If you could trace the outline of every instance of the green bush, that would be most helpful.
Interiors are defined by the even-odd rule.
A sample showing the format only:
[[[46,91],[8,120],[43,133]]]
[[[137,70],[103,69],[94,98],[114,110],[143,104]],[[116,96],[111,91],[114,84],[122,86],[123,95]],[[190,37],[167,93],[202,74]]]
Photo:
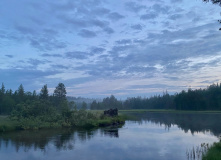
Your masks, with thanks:
[[[221,160],[221,141],[217,143],[215,143],[211,146],[206,154],[206,155],[203,156],[203,160]]]

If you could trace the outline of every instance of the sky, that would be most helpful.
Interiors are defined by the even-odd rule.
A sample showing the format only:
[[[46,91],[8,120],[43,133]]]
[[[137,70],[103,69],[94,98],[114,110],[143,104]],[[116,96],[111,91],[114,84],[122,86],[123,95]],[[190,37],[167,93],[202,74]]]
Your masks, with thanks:
[[[17,90],[19,85],[23,84],[25,91],[39,91],[46,83],[51,95],[58,83],[64,83],[68,96],[95,98],[101,98],[113,95],[118,98],[134,97],[138,96],[147,97],[165,92],[172,94],[188,89],[205,88],[211,84],[221,82],[221,47],[220,43],[221,37],[220,24],[216,21],[220,18],[221,7],[210,3],[204,3],[200,0],[87,0],[46,0],[42,1],[36,0],[0,0],[0,82],[4,83],[6,89]]]

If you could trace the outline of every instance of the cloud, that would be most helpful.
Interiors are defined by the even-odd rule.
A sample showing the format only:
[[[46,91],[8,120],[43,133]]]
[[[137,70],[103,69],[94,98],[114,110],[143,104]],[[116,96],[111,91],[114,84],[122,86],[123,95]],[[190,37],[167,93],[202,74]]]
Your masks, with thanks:
[[[172,14],[174,15],[170,15],[169,18],[169,19],[174,20],[176,20],[182,18],[184,16],[181,14]]]
[[[59,18],[67,24],[67,26],[71,26],[71,28],[73,28],[77,30],[80,29],[80,35],[83,35],[83,37],[88,38],[95,37],[96,35],[96,33],[91,33],[94,31],[88,29],[90,28],[99,27],[101,29],[105,32],[109,34],[115,33],[114,32],[114,31],[109,25],[111,24],[108,21],[104,20],[94,19],[86,18],[84,19],[72,18],[65,16],[60,16]],[[84,35],[88,33],[89,33],[89,37]],[[83,28],[85,29],[82,29]]]
[[[39,85],[38,86],[39,81],[43,87],[43,84],[47,84],[46,83],[45,75],[46,76],[52,75],[59,72],[55,71],[48,71],[44,72],[44,71],[28,69],[27,68],[25,69],[0,69],[1,81],[5,83],[6,89],[8,85],[12,90],[16,90],[20,84],[23,84],[25,87],[25,91],[32,91],[38,89]]]
[[[29,35],[33,35],[37,34],[36,30],[33,29],[29,27],[21,26],[15,26],[15,29],[22,33],[22,34]]]
[[[156,71],[156,68],[152,66],[142,66],[136,65],[132,65],[126,68],[126,73],[129,75],[133,75],[145,77],[153,77],[153,75]]]
[[[67,7],[63,8],[68,8],[68,6],[68,5],[72,6],[70,10],[71,15],[66,12],[67,9],[61,9],[61,12],[54,10],[59,13],[56,15],[57,19],[58,19],[66,24],[63,28],[71,29],[72,31],[73,28],[78,31],[80,30],[80,36],[82,33],[83,37],[85,37],[89,38],[90,37],[95,37],[95,34],[89,34],[89,36],[85,35],[84,31],[81,31],[82,29],[94,32],[94,27],[98,27],[104,31],[105,33],[110,34],[114,33],[114,31],[110,26],[109,20],[104,18],[106,18],[107,17],[112,20],[118,20],[124,18],[119,13],[115,12],[109,13],[112,11],[111,10],[102,6],[103,2],[95,2],[97,3],[90,6],[84,4],[87,2],[78,1],[80,2],[70,2],[71,4],[65,4],[65,6],[67,5]],[[89,4],[92,2],[88,2]],[[58,6],[58,10],[60,10]]]
[[[40,56],[44,57],[64,57],[60,54],[51,54],[45,53]]]
[[[183,0],[171,0],[171,3],[179,3],[183,2]]]
[[[91,9],[96,8],[102,4],[103,3],[105,2],[98,0],[85,0],[83,1],[66,1],[58,3],[51,3],[50,5],[53,10],[52,11],[62,12],[67,11],[72,11],[77,9],[77,14],[83,14],[83,15],[88,13]],[[35,6],[36,6],[36,2],[35,4],[32,5]],[[99,7],[98,11],[100,9]],[[38,6],[37,7],[38,9]]]
[[[110,13],[110,10],[106,8],[96,8],[91,12],[97,15],[101,15],[102,16],[107,14]]]
[[[129,44],[132,42],[130,39],[123,39],[121,40],[114,42],[118,44],[120,45],[124,45]]]
[[[133,43],[142,44],[146,43],[145,42],[145,40],[141,39],[135,39],[134,38]]]
[[[88,53],[87,52],[75,51],[73,52],[66,52],[65,55],[68,59],[86,59],[88,57]]]
[[[13,58],[15,56],[11,55],[4,55],[9,58]]]
[[[171,80],[179,80],[175,77],[180,74],[181,70],[184,75],[190,73],[194,70],[199,70],[203,69],[202,67],[206,66],[209,62],[204,62],[189,66],[191,62],[190,60],[186,60],[178,63],[179,59],[185,59],[189,57],[193,57],[210,55],[211,51],[215,53],[219,52],[219,46],[218,48],[220,34],[214,35],[211,31],[213,29],[212,25],[207,25],[212,27],[208,33],[210,32],[213,36],[206,38],[202,35],[199,37],[197,36],[199,32],[206,33],[202,30],[207,29],[207,26],[202,26],[181,31],[163,31],[162,33],[154,34],[150,34],[147,38],[139,40],[135,39],[125,39],[116,41],[116,45],[112,47],[112,49],[108,51],[110,55],[99,57],[101,58],[98,64],[101,69],[100,70],[96,69],[97,72],[89,72],[89,74],[94,74],[98,76],[101,70],[105,70],[105,74],[102,73],[103,76],[110,75],[119,77],[124,76],[124,77],[131,76],[139,76],[144,77],[153,76],[157,73],[162,74],[166,77]],[[213,39],[213,44],[207,43],[204,39],[210,40],[210,38]],[[156,67],[155,64],[161,64],[163,67]],[[174,43],[175,41],[181,39],[180,43]],[[219,62],[219,60],[217,62],[213,62],[209,65],[213,65]],[[154,41],[158,42],[156,44],[152,43]],[[132,44],[136,42],[136,45]],[[94,66],[90,67],[94,69]],[[105,67],[103,66],[105,63]]]
[[[5,0],[6,5],[0,6],[2,23],[0,33],[0,43],[2,55],[0,61],[2,68],[7,68],[11,78],[15,73],[16,82],[26,82],[31,85],[29,81],[33,81],[35,86],[44,83],[54,84],[62,80],[70,86],[75,82],[79,84],[83,82],[87,83],[101,79],[96,86],[98,88],[103,81],[112,80],[116,80],[117,86],[121,86],[123,82],[130,83],[124,88],[115,89],[123,94],[127,94],[127,88],[132,95],[135,89],[145,88],[145,93],[151,85],[159,84],[159,87],[168,87],[173,89],[170,83],[179,82],[181,86],[201,81],[215,80],[219,79],[220,58],[218,56],[220,53],[220,35],[217,31],[220,25],[210,23],[217,16],[209,14],[217,11],[209,6],[203,7],[200,2],[176,1],[172,0],[168,2],[151,0],[147,3],[141,0],[123,1],[110,1],[96,0],[74,1],[69,0],[61,1],[46,1],[43,3],[40,1],[32,1],[29,3],[23,3],[27,0],[12,5]],[[28,69],[33,68],[28,72],[22,72],[13,68]],[[106,94],[105,91],[112,91],[113,85],[107,90],[103,89],[101,94]],[[197,12],[204,9],[205,17]],[[129,89],[129,87],[137,84],[141,84],[133,89]],[[142,84],[138,81],[132,79],[146,80]],[[203,73],[209,76],[206,78],[201,78]],[[202,57],[211,61],[204,61],[198,57]],[[6,75],[6,71],[1,71],[3,76]],[[217,59],[209,59],[210,55]],[[39,77],[35,76],[30,72],[36,73]],[[45,71],[44,73],[36,69],[41,69]],[[21,78],[26,73],[25,80]],[[27,8],[32,11],[28,12]],[[97,89],[94,93],[98,93]],[[176,2],[182,3],[181,5]]]
[[[78,17],[73,18],[66,15],[58,15],[57,18],[62,20],[67,26],[71,26],[76,29],[80,28],[84,28],[89,26],[88,22],[84,19],[76,18]]]
[[[67,44],[66,46],[66,43],[58,41],[58,40],[45,36],[46,37],[33,37],[29,39],[30,41],[30,45],[39,50],[43,51],[52,50],[66,48]]]
[[[109,22],[104,20],[103,21],[99,20],[95,19],[97,20],[93,20],[89,21],[88,20],[89,26],[95,26],[100,28],[105,32],[109,34],[115,33],[114,32],[114,30],[110,27],[109,26]]]
[[[154,4],[151,8],[154,10],[152,11],[163,14],[168,14],[171,8],[170,6],[164,5],[160,4],[162,5],[158,4]]]
[[[113,12],[109,14],[108,17],[110,19],[113,21],[117,21],[123,18],[124,18],[124,16],[116,12]]]
[[[57,49],[61,49],[66,47],[66,43],[64,42],[63,42],[56,37],[58,34],[58,32],[53,29],[43,28],[33,28],[30,26],[26,27],[26,26],[19,25],[15,25],[15,30],[18,31],[21,36],[18,40],[18,37],[17,40],[22,41],[28,41],[31,46],[39,50],[44,51]]]
[[[172,8],[166,5],[160,4],[154,4],[151,8],[146,11],[147,12],[146,14],[142,14],[140,17],[140,19],[144,20],[153,19],[157,18],[160,14],[167,15],[165,14],[169,14],[170,8]]]
[[[31,58],[27,60],[27,63],[31,65],[31,66],[35,68],[42,64],[45,64],[51,62],[47,60],[40,60]]]
[[[146,9],[146,6],[145,5],[141,5],[135,2],[128,2],[124,4],[126,5],[125,6],[126,10],[137,13],[138,12],[142,11],[140,10]]]
[[[134,24],[136,25],[132,25],[131,28],[135,30],[142,30],[143,29],[142,25],[138,24]]]
[[[143,88],[173,88],[177,86],[168,85],[164,84],[154,83],[156,84],[142,85],[131,85],[128,87],[132,89]]]
[[[23,35],[20,35],[14,32],[10,31],[5,31],[7,30],[1,31],[0,29],[0,45],[4,45],[4,41],[2,40],[14,41],[18,42],[19,41],[20,43],[23,39]]]
[[[94,46],[94,47],[87,48],[89,49],[85,51],[73,51],[67,52],[64,54],[66,58],[71,59],[75,59],[82,60],[86,59],[90,56],[102,54],[105,50],[104,48]]]
[[[134,48],[134,46],[132,45],[120,45],[122,46],[115,45],[117,46],[113,46],[111,50],[108,52],[111,53],[111,56],[119,55],[121,53],[127,53],[127,51],[131,51],[129,50]]]
[[[220,80],[218,79],[214,80],[205,80],[200,82],[200,83],[213,84],[218,81]]]
[[[168,79],[169,80],[176,81],[180,80],[180,78],[176,76],[165,75],[164,78]]]
[[[104,28],[104,31],[109,34],[111,34],[115,32],[112,28],[108,27]]]
[[[54,64],[50,66],[55,70],[60,69],[58,70],[63,69],[67,69],[71,68],[63,65],[56,64]]]
[[[140,19],[144,20],[148,20],[157,18],[158,17],[158,13],[152,12],[150,13],[144,14],[140,16]]]
[[[52,75],[47,76],[46,78],[49,79],[59,79],[63,81],[70,80],[72,80],[76,78],[78,79],[81,78],[85,78],[83,77],[87,78],[88,76],[88,75],[81,71],[73,71],[75,72],[71,71],[64,71],[64,72]]]
[[[106,28],[109,24],[109,22],[108,21],[104,21],[103,19],[103,21],[96,19],[89,21],[88,24],[94,26],[96,26],[102,28]]]
[[[98,47],[92,47],[90,51],[90,52],[92,55],[96,54],[100,54],[104,52],[106,50],[104,48]]]
[[[86,29],[83,29],[77,34],[84,38],[93,38],[97,36],[98,35],[94,32]]]

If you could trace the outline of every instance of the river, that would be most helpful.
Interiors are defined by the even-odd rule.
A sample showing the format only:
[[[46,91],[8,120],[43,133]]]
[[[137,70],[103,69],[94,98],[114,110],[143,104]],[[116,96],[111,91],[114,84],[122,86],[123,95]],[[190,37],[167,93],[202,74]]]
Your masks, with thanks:
[[[204,143],[213,144],[211,143],[219,141],[219,136],[221,133],[221,114],[199,114],[187,113],[133,113],[133,120],[127,120],[124,126],[119,128],[113,127],[87,130],[79,129],[56,129],[33,131],[20,131],[5,133],[1,133],[0,138],[0,160],[71,160],[75,159],[80,160],[146,160],[187,160],[187,151]]]

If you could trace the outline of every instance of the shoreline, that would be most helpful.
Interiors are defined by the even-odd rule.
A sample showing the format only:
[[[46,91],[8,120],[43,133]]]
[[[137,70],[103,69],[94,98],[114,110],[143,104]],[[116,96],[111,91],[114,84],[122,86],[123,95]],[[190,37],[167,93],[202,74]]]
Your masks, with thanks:
[[[42,129],[59,128],[95,128],[111,126],[122,126],[130,115],[127,115],[127,113],[172,113],[177,114],[181,113],[194,114],[221,114],[221,111],[199,111],[179,110],[166,110],[158,109],[160,110],[152,109],[134,109],[130,110],[119,110],[119,115],[115,117],[110,117],[106,116],[102,118],[98,119],[87,119],[83,120],[80,124],[73,125],[69,124],[72,122],[59,121],[53,122],[47,122],[40,120],[39,121],[39,117],[22,119],[20,120],[13,120],[8,117],[10,116],[4,115],[0,115],[0,133],[3,132],[13,131],[20,130],[38,130]],[[104,110],[91,110],[92,113],[100,113]]]
[[[125,124],[125,117],[123,116],[110,117],[106,117],[102,119],[92,120],[85,121],[80,124],[76,125],[73,125],[73,126],[68,123],[64,123],[52,122],[51,123],[42,121],[34,121],[38,119],[27,119],[20,121],[12,120],[8,117],[10,116],[0,116],[0,133],[12,131],[27,130],[32,130],[51,129],[71,128],[82,128],[86,129],[103,127],[116,126],[121,126]],[[23,125],[22,127],[22,123],[25,123],[24,127]]]
[[[140,113],[149,112],[164,113],[201,113],[216,114],[221,114],[221,111],[217,110],[218,111],[212,110],[201,111],[189,110],[171,110],[155,109],[133,109],[129,110],[119,110],[119,114],[120,113],[124,114],[122,113],[132,112],[136,112]]]

